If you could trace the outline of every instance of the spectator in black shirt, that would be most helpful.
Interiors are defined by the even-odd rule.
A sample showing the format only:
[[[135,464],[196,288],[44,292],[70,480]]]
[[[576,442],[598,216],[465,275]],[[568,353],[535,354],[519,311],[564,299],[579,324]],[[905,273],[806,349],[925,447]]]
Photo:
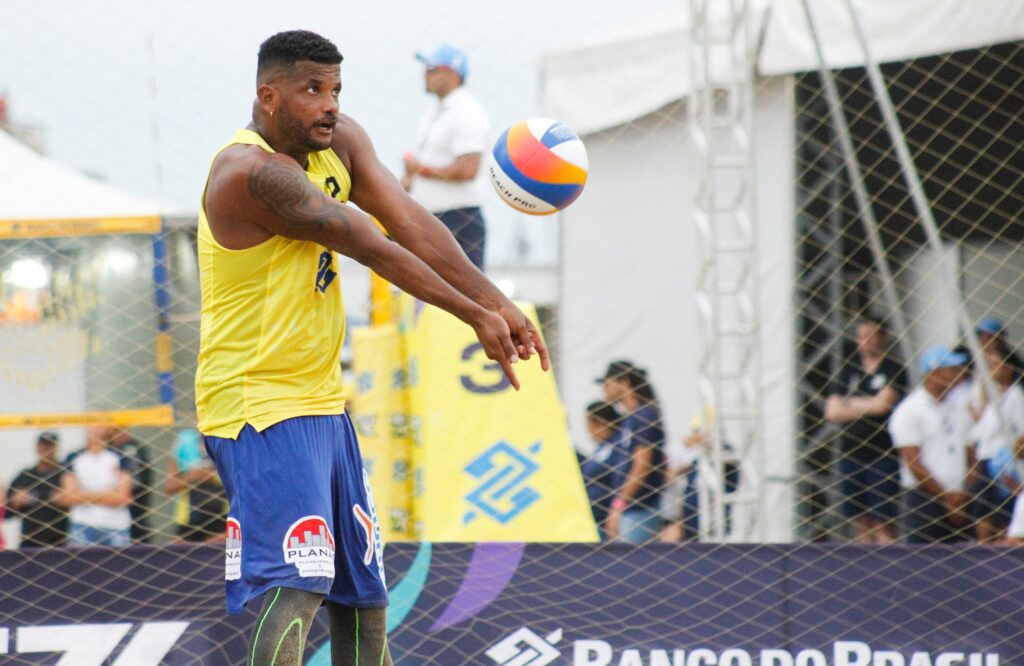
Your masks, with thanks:
[[[43,432],[38,437],[36,446],[38,461],[34,466],[22,470],[11,483],[7,496],[7,503],[13,514],[22,518],[21,547],[33,547],[56,546],[64,543],[67,533],[67,514],[65,509],[52,503],[52,494],[60,489],[60,478],[64,470],[58,460],[59,436],[53,432]]]
[[[886,355],[888,339],[881,322],[864,317],[856,326],[857,359],[841,370],[838,382],[831,388],[826,404],[825,419],[841,427],[838,467],[843,516],[855,524],[857,542],[882,544],[895,542],[899,491],[899,458],[893,446],[887,427],[889,415],[906,392],[907,381],[904,368]]]

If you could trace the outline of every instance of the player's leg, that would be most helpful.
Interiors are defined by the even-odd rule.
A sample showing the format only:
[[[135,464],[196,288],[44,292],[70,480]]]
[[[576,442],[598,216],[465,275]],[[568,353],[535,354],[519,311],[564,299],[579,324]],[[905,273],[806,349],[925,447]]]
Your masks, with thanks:
[[[327,605],[330,621],[331,651],[332,665],[371,666],[391,666],[392,662],[387,640],[386,608],[353,608],[328,601]]]
[[[363,468],[355,432],[347,416],[336,417],[337,439],[333,469],[334,530],[337,537],[338,549],[336,555],[334,583],[327,598],[328,610],[331,618],[332,660],[333,664],[391,664],[386,633],[387,588],[385,584],[379,527],[367,476]]]
[[[264,594],[263,606],[250,639],[247,666],[271,666],[301,664],[306,640],[314,616],[324,600],[324,595],[295,589],[277,587]]]

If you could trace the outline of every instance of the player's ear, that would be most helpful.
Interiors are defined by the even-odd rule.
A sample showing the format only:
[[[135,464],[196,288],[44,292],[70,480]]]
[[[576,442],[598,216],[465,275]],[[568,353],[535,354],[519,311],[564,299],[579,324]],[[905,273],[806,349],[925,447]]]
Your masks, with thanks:
[[[274,85],[265,83],[258,86],[257,93],[256,104],[265,115],[272,116],[277,109],[280,97],[279,92]]]

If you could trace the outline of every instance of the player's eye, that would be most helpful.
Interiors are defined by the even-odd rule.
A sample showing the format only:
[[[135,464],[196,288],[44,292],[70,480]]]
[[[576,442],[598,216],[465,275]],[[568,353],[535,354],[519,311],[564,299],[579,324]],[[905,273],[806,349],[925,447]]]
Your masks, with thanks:
[[[312,85],[307,88],[307,92],[314,94],[314,95],[319,93],[319,87],[315,85]]]

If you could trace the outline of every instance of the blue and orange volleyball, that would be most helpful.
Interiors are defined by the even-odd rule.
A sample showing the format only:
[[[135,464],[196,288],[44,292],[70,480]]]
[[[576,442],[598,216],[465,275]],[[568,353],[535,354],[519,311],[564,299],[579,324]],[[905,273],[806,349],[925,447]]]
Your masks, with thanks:
[[[547,215],[563,209],[577,199],[584,187],[588,174],[588,160],[584,144],[573,131],[561,123],[548,118],[533,118],[515,123],[503,132],[495,144],[489,166],[489,174],[494,188],[507,204],[520,211],[534,215]]]

